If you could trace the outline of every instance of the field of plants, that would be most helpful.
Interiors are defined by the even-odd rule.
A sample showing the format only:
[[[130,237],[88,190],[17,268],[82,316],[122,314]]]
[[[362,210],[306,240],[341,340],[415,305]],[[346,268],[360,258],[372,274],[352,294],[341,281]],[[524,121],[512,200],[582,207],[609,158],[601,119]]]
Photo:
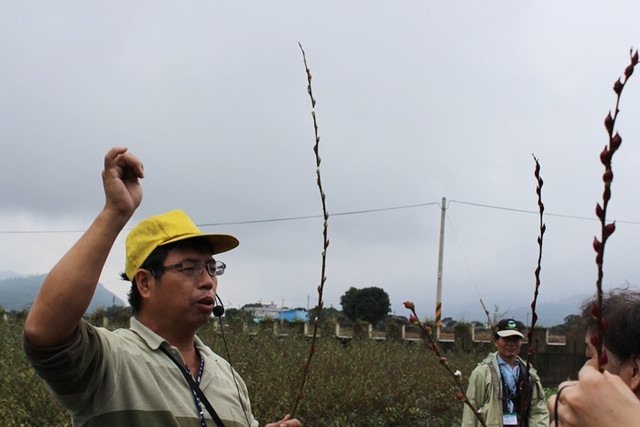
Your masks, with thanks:
[[[296,415],[306,426],[390,426],[399,425],[446,426],[459,424],[463,404],[457,400],[453,381],[433,353],[420,343],[380,342],[366,339],[354,340],[347,345],[333,338],[319,339],[308,379]],[[291,411],[301,378],[301,367],[308,355],[309,343],[301,334],[292,334],[285,338],[276,336],[267,328],[252,336],[245,332],[234,332],[232,328],[225,328],[225,334],[234,367],[241,373],[250,391],[254,413],[262,424],[276,420]],[[71,425],[69,417],[65,410],[55,403],[26,360],[21,348],[21,332],[23,319],[0,320],[0,334],[2,341],[0,352],[0,424],[4,426],[60,426]],[[448,356],[450,363],[466,377],[483,355],[452,351]],[[217,327],[213,323],[201,329],[199,336],[223,357],[226,353]]]

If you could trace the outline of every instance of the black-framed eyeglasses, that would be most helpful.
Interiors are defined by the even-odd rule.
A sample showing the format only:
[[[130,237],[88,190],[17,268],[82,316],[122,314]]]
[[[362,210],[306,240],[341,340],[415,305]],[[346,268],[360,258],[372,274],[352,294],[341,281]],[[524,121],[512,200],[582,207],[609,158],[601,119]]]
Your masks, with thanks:
[[[171,265],[162,266],[162,270],[172,269],[176,269],[188,277],[191,277],[195,275],[201,275],[206,266],[207,273],[211,276],[219,276],[223,274],[226,268],[226,263],[212,259],[206,262],[202,262],[191,260],[186,260],[180,263]]]

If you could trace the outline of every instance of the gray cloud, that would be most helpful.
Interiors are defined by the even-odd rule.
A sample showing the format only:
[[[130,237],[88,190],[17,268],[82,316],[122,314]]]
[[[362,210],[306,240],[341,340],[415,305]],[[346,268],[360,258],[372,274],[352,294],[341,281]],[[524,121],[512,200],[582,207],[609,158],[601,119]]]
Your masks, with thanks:
[[[593,219],[594,206],[601,196],[599,153],[607,141],[602,120],[615,101],[612,85],[628,63],[628,48],[640,45],[639,6],[633,2],[547,2],[525,5],[491,2],[450,5],[409,1],[391,4],[363,2],[281,3],[246,2],[104,3],[67,2],[65,6],[3,1],[0,28],[2,64],[1,94],[0,217],[3,231],[84,230],[103,204],[100,174],[104,154],[113,145],[125,145],[145,162],[144,201],[132,222],[179,206],[201,225],[317,215],[321,213],[315,174],[310,106],[298,40],[304,45],[311,69],[321,138],[322,175],[330,212],[338,213],[441,202],[440,198],[536,212],[533,153],[541,160],[546,212]],[[401,301],[412,298],[426,316],[434,305],[440,209],[435,205],[330,217],[326,304],[336,306],[347,287],[380,286],[390,293],[394,310],[402,314]],[[483,298],[490,304],[509,295],[525,306],[533,294],[537,228],[537,215],[452,202],[447,209],[444,285],[445,303]],[[242,245],[225,257],[230,266],[219,291],[226,301],[239,305],[260,299],[298,306],[314,305],[319,281],[322,219],[312,219],[202,227],[237,234]],[[614,162],[615,177],[610,217],[636,223],[620,223],[606,253],[606,285],[638,284],[640,272],[632,256],[639,237],[636,159],[640,158],[639,87],[635,74],[623,95],[618,125],[624,143]],[[548,216],[544,251],[542,300],[591,291],[596,276],[591,241],[599,226],[592,220]],[[79,233],[2,234],[0,269],[25,273],[46,272]],[[123,293],[125,286],[116,279],[123,261],[122,242],[117,242],[101,281]]]

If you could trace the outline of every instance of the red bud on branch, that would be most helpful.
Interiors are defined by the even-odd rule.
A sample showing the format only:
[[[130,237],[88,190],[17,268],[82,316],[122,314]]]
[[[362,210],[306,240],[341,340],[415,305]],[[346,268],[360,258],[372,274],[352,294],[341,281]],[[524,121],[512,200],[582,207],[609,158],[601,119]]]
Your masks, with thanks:
[[[611,149],[612,152],[617,150],[620,146],[621,145],[622,139],[618,133],[616,132],[615,136],[611,139],[610,143]]]
[[[602,249],[602,245],[600,241],[595,237],[594,238],[593,243],[593,247],[596,252],[599,253],[600,253]]]
[[[607,132],[611,135],[613,131],[614,121],[612,117],[610,112],[609,112],[606,117],[604,122]]]
[[[622,91],[623,86],[624,86],[619,78],[615,83],[613,88],[615,93],[618,95],[620,95]]]
[[[605,351],[603,351],[600,357],[599,362],[599,366],[603,367],[604,366],[606,365],[608,361],[607,354]]]
[[[410,310],[414,310],[415,308],[415,306],[413,302],[411,301],[406,301],[402,304],[404,304],[404,307]]]
[[[614,222],[607,224],[604,228],[604,235],[605,237],[609,237],[615,230],[616,229],[615,222]]]
[[[602,164],[606,166],[610,165],[611,161],[611,154],[608,147],[606,145],[600,155],[600,159]]]

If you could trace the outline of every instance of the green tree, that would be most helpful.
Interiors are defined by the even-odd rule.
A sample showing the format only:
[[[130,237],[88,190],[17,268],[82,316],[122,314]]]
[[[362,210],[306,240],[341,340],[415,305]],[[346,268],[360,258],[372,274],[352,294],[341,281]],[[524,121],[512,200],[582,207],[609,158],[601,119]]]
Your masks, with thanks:
[[[388,295],[383,289],[376,287],[370,287],[359,289],[352,287],[340,298],[343,314],[353,322],[361,320],[369,323],[375,325],[386,317],[390,309],[390,300]]]
[[[343,320],[347,320],[346,316],[340,311],[332,307],[323,307],[319,314],[318,319],[319,324],[322,325],[328,320],[332,319],[340,324],[344,324]],[[308,320],[312,325],[316,316],[317,307],[311,308],[308,313]]]
[[[582,319],[580,315],[574,314],[570,314],[564,317],[564,324],[559,324],[550,328],[553,333],[560,334],[566,334],[572,332],[576,332],[580,330],[582,326]]]

